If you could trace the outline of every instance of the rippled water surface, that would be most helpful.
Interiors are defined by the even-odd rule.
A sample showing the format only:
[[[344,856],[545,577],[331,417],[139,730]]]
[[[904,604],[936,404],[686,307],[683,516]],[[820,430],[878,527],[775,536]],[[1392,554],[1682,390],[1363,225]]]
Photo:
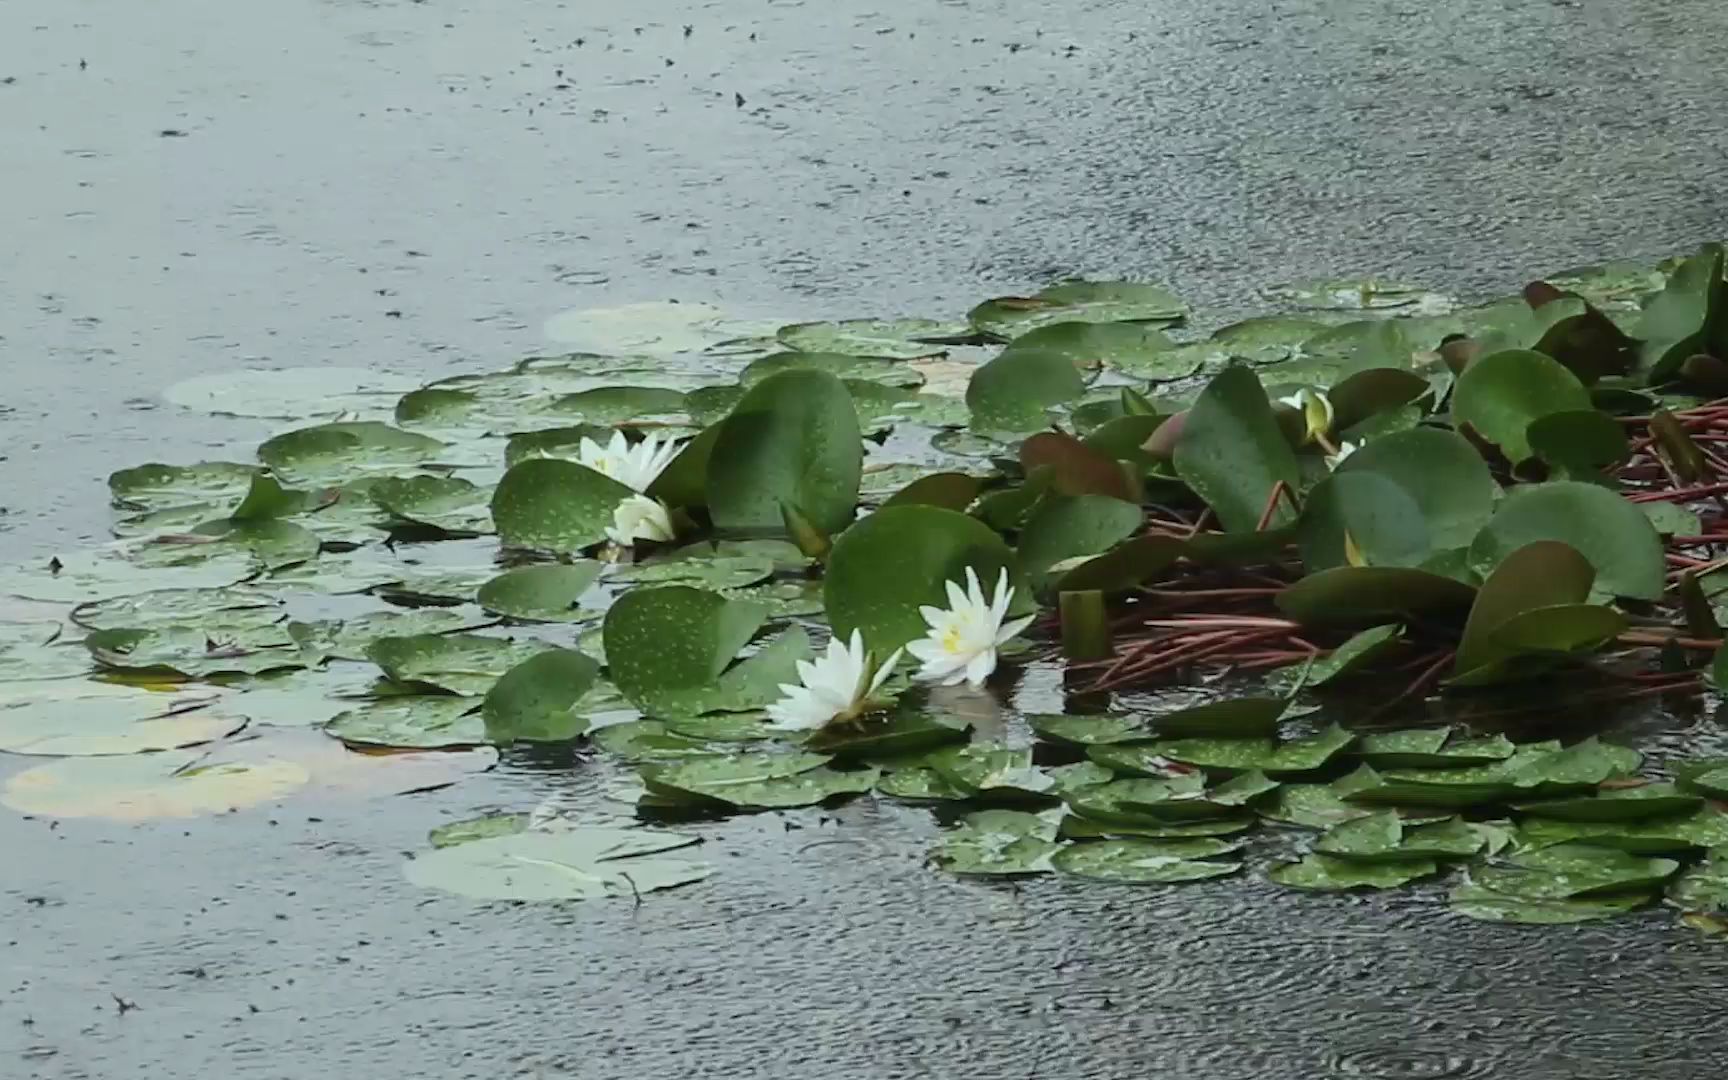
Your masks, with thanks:
[[[245,366],[364,365],[421,377],[499,366],[538,347],[543,319],[565,308],[671,297],[713,301],[743,315],[955,314],[980,297],[1071,271],[1153,277],[1217,312],[1239,309],[1259,282],[1376,269],[1462,292],[1509,289],[1527,272],[1614,256],[1654,257],[1725,232],[1721,163],[1728,158],[1728,8],[1708,0],[1460,0],[1444,5],[1358,0],[652,0],[648,3],[437,0],[156,0],[5,0],[0,5],[0,374],[0,542],[8,558],[42,555],[105,535],[105,473],[142,460],[186,461],[257,441],[267,427],[180,413],[155,396],[179,378]],[[298,801],[215,819],[131,828],[0,816],[0,1076],[38,1078],[765,1077],[1699,1078],[1728,1068],[1728,951],[1659,913],[1574,929],[1490,928],[1449,915],[1433,891],[1370,900],[1301,896],[1245,880],[1165,890],[1040,881],[1017,889],[962,883],[922,868],[931,815],[883,802],[702,825],[715,878],[640,906],[484,907],[409,887],[397,867],[433,824],[562,792],[599,801],[606,773],[511,754],[497,771],[434,794],[389,801]]]

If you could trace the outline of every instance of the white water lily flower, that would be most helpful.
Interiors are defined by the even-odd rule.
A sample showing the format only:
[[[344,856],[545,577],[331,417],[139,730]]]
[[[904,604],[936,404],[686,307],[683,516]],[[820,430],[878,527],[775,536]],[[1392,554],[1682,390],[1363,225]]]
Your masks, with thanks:
[[[824,653],[814,661],[799,661],[796,666],[801,684],[780,684],[783,697],[766,710],[774,730],[813,730],[831,723],[855,719],[869,708],[871,696],[880,689],[900,659],[903,650],[897,650],[877,667],[866,652],[860,631],[854,629],[847,644],[831,638]]]
[[[1006,568],[1000,572],[993,601],[986,602],[976,571],[967,567],[967,587],[963,592],[957,582],[946,582],[949,609],[921,606],[920,611],[929,628],[927,636],[908,645],[906,650],[923,663],[917,678],[952,686],[965,681],[978,688],[996,668],[998,648],[1025,629],[1034,620],[1031,615],[1003,625],[1016,589],[1010,587]]]
[[[645,492],[681,449],[679,444],[671,438],[662,439],[658,433],[651,433],[633,446],[621,432],[615,431],[605,448],[586,436],[578,443],[578,463],[630,487],[637,492]]]
[[[675,533],[668,509],[664,503],[640,494],[633,494],[621,502],[615,510],[613,525],[605,529],[606,537],[620,547],[630,547],[639,540],[662,542],[674,539]]]

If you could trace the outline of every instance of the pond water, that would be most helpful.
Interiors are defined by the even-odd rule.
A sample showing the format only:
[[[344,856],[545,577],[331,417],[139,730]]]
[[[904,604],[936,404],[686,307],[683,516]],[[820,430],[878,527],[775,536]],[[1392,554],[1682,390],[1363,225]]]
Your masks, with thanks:
[[[1525,271],[1615,257],[1654,258],[1721,234],[1728,10],[1703,0],[1656,3],[1082,0],[1058,8],[1025,0],[668,0],[619,13],[606,4],[525,0],[505,10],[460,0],[289,0],[276,4],[11,0],[0,11],[0,139],[9,207],[0,272],[0,540],[10,561],[80,546],[106,536],[106,473],[143,460],[188,461],[259,441],[269,427],[179,411],[156,395],[183,377],[250,366],[361,365],[417,377],[497,368],[540,347],[542,320],[561,309],[672,297],[716,303],[744,316],[955,315],[976,298],[1075,271],[1163,281],[1199,305],[1228,314],[1265,281],[1375,269],[1455,290],[1509,289]],[[599,800],[605,772],[513,750],[496,771],[411,799],[294,801],[269,810],[135,828],[0,815],[0,1075],[35,1078],[304,1077],[868,1077],[1699,1077],[1728,1067],[1720,1008],[1728,951],[1659,913],[1566,930],[1484,926],[1450,916],[1435,891],[1373,899],[1310,897],[1251,882],[1136,891],[1048,880],[1013,889],[954,881],[920,865],[936,826],[928,812],[873,801],[703,825],[711,881],[631,905],[480,906],[408,885],[398,863],[432,825],[557,794]]]

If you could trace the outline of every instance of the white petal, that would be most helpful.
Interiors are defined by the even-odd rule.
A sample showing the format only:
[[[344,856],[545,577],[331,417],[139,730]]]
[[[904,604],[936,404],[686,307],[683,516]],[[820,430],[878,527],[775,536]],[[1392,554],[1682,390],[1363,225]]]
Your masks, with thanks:
[[[988,606],[982,590],[982,585],[974,568],[969,565],[966,569],[967,587],[967,597],[970,602],[970,606],[975,609],[986,609]]]
[[[874,694],[888,679],[904,654],[905,649],[896,649],[877,669],[871,680],[867,693]]]
[[[967,681],[975,687],[981,687],[988,678],[994,671],[997,665],[997,655],[994,649],[979,652],[966,666],[964,676]]]
[[[909,643],[903,650],[921,662],[928,663],[946,654],[940,643],[929,638],[922,638]]]
[[[956,612],[964,610],[967,606],[967,596],[959,584],[953,581],[948,581],[945,586],[949,604],[949,611]],[[972,572],[969,567],[968,574]]]
[[[1035,620],[1036,616],[1026,616],[1004,625],[996,635],[994,644],[999,645],[1005,643],[1025,630]]]

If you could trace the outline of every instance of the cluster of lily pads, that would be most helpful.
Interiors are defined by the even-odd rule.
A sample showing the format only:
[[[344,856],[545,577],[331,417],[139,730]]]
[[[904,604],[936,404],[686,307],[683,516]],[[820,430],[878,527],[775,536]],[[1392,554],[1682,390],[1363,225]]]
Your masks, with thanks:
[[[1179,299],[1151,284],[1075,282],[982,303],[957,323],[904,318],[749,327],[695,305],[652,305],[557,320],[578,351],[409,389],[364,372],[248,373],[176,387],[169,400],[232,414],[320,420],[263,441],[254,460],[140,465],[112,475],[116,543],[0,571],[0,753],[57,758],[10,776],[0,801],[28,813],[134,818],[204,813],[288,797],[326,772],[403,770],[393,793],[450,783],[517,743],[566,744],[636,776],[622,793],[638,818],[684,818],[815,805],[865,794],[959,809],[933,860],[952,872],[1160,883],[1224,876],[1262,857],[1274,882],[1305,889],[1385,888],[1463,867],[1453,906],[1481,919],[1559,923],[1630,911],[1662,892],[1707,922],[1728,909],[1728,763],[1686,762],[1671,781],[1641,775],[1639,753],[1586,738],[1568,745],[1430,726],[1371,731],[1331,690],[1419,665],[1450,695],[1629,663],[1629,644],[1662,645],[1665,668],[1695,677],[1690,651],[1717,645],[1713,415],[1698,408],[1728,386],[1728,287],[1718,246],[1655,267],[1612,265],[1553,275],[1518,298],[1477,305],[1386,281],[1317,282],[1266,291],[1289,309],[1196,334]],[[700,879],[707,864],[664,855],[700,837],[605,820],[594,808],[494,815],[439,829],[410,878],[472,896],[550,899],[639,894]],[[1127,664],[1146,630],[1181,633],[1181,676],[1210,678],[1238,641],[1275,635],[1290,658],[1276,692],[1166,709],[1125,692],[977,730],[965,701],[1006,696],[1029,663],[1072,678]],[[1168,597],[1220,574],[1247,574],[1255,588],[1193,590],[1193,605],[1170,611]],[[1264,611],[1207,610],[1219,593],[1264,596]],[[324,748],[280,734],[297,726],[321,731]],[[1287,825],[1322,831],[1296,851]],[[1676,557],[1672,536],[1704,543]]]

